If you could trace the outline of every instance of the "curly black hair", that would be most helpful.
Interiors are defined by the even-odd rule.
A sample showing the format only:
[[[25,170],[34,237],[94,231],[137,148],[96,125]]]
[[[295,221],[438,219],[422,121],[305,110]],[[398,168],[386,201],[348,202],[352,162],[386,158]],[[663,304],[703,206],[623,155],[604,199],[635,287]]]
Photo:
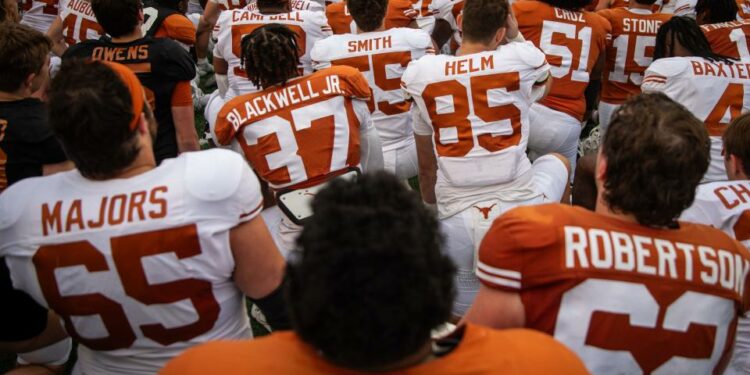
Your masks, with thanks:
[[[640,224],[653,227],[674,227],[678,216],[692,204],[697,186],[709,166],[710,154],[710,141],[705,125],[687,109],[661,93],[647,93],[630,99],[614,113],[610,126],[604,138],[602,148],[607,164],[603,195],[604,200],[613,211],[633,215]]]
[[[735,60],[730,57],[714,53],[706,37],[694,19],[684,16],[672,17],[669,21],[662,24],[657,32],[654,53],[654,60],[667,57],[672,57],[675,55],[674,50],[677,42],[691,53],[691,56],[695,56],[704,58],[712,62],[720,61],[731,65]]]
[[[305,227],[296,244],[304,252],[299,261],[289,264],[287,301],[294,329],[303,340],[321,352],[326,359],[340,366],[357,370],[374,369],[391,364],[412,355],[429,343],[431,330],[449,320],[454,294],[453,278],[455,266],[447,255],[441,252],[442,241],[436,217],[423,204],[418,196],[394,176],[385,172],[370,174],[351,182],[336,180],[317,195],[313,203],[314,217]]]
[[[295,32],[284,25],[276,23],[271,23],[258,28],[251,33],[243,37],[241,41],[241,65],[246,72],[250,81],[257,87],[266,88],[278,84],[284,85],[288,80],[299,75],[298,67],[299,63],[299,49],[297,40],[298,36]]]

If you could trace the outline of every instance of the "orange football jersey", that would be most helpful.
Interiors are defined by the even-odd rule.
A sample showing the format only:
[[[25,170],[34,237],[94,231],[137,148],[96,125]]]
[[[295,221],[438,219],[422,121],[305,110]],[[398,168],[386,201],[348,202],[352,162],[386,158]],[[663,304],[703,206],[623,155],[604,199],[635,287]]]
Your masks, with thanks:
[[[550,334],[578,354],[593,374],[651,374],[721,374],[732,352],[738,316],[750,308],[748,277],[750,270],[750,253],[739,243],[715,228],[682,222],[677,229],[650,228],[571,206],[555,204],[517,208],[496,220],[481,245],[477,275],[487,287],[519,294],[525,310],[525,326]]]
[[[411,0],[389,0],[385,20],[385,28],[388,29],[402,27],[408,27],[412,21],[416,19],[418,11],[412,8]],[[346,2],[341,2],[329,4],[326,8],[326,16],[334,34],[356,33],[356,25],[349,13]]]
[[[215,130],[218,144],[229,145],[233,140],[238,142],[247,159],[261,178],[274,189],[289,188],[294,189],[313,186],[352,167],[357,167],[360,162],[359,138],[362,115],[362,111],[366,112],[366,119],[369,124],[369,110],[366,103],[372,93],[367,80],[357,69],[346,66],[337,66],[289,81],[284,85],[271,87],[259,92],[238,96],[226,103],[218,115]]]
[[[701,28],[708,40],[714,53],[737,58],[750,58],[750,20],[746,19],[724,23],[710,24],[702,25]]]
[[[520,31],[527,40],[532,42],[546,54],[547,60],[552,67],[551,72],[554,78],[551,91],[540,103],[550,108],[567,114],[581,120],[586,110],[584,92],[589,83],[591,71],[605,48],[606,38],[611,29],[608,21],[594,12],[575,12],[553,7],[541,1],[528,0],[530,1],[518,1],[513,4],[513,10],[516,16]]]
[[[569,350],[546,335],[534,331],[514,329],[498,331],[476,325],[467,324],[459,344],[448,354],[427,362],[396,371],[378,372],[383,375],[403,374],[408,375],[469,375],[495,374],[520,375],[571,375],[588,373],[579,359]],[[335,366],[324,360],[319,353],[302,341],[294,332],[280,332],[256,340],[213,342],[193,349],[169,363],[159,374],[164,375],[182,375],[216,373],[223,374],[298,374],[354,375],[363,373]]]
[[[607,40],[606,57],[603,75],[601,94],[601,100],[611,104],[622,104],[630,97],[640,93],[640,85],[643,79],[643,74],[652,61],[655,43],[655,37],[660,25],[670,19],[671,15],[633,9],[618,8],[602,10],[598,13],[610,22],[612,27],[611,38]]]

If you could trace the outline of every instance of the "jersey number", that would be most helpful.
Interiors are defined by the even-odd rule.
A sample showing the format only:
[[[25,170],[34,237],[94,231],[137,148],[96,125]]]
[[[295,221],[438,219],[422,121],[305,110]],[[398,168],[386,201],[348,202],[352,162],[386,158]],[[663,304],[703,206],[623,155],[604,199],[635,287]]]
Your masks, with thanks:
[[[520,77],[518,72],[509,72],[470,77],[469,88],[457,80],[453,80],[429,84],[425,87],[422,96],[435,131],[435,142],[438,155],[446,157],[463,157],[473,149],[475,144],[474,132],[477,131],[476,141],[480,146],[490,152],[495,152],[520,143],[521,111],[512,103],[491,105],[489,97],[491,91],[503,90],[508,93],[520,90]],[[485,123],[478,129],[471,128],[469,99],[472,103],[474,115]],[[492,133],[504,132],[508,134],[493,136]],[[509,125],[500,123],[508,120]]]
[[[65,40],[68,45],[73,45],[79,42],[85,41],[89,39],[88,34],[89,30],[97,32],[97,36],[103,35],[103,31],[100,25],[95,22],[76,15],[70,12],[63,21],[63,35],[65,36]]]
[[[576,32],[576,25],[566,23],[544,20],[540,44],[540,49],[547,55],[551,68],[552,75],[556,78],[562,78],[568,76],[572,70],[571,80],[581,82],[589,82],[588,63],[591,45],[592,33],[592,29],[588,26],[582,28]],[[560,35],[564,36],[565,42],[560,42],[554,35]],[[574,60],[577,61],[575,69],[573,69]],[[556,41],[564,44],[555,44]]]
[[[332,62],[333,65],[346,65],[354,67],[363,72],[372,71],[375,85],[383,92],[395,92],[401,95],[400,76],[392,78],[388,78],[388,66],[397,65],[404,69],[408,65],[411,60],[411,52],[390,52],[378,54],[367,55],[337,60]],[[376,102],[373,94],[368,102],[368,106],[371,112],[374,110],[378,110],[389,116],[406,112],[411,108],[410,104],[404,100],[394,103],[385,100]]]
[[[610,72],[609,79],[616,82],[625,83],[629,81],[636,85],[641,85],[643,78],[643,73],[653,60],[653,48],[655,45],[655,36],[634,36],[635,45],[631,45],[631,40],[630,35],[619,35],[613,42],[613,46],[617,51],[614,71]],[[627,69],[628,70],[637,70],[627,75],[626,76],[626,68],[634,63],[637,67],[636,69]],[[651,56],[647,56],[647,49],[651,48]],[[631,56],[629,51],[633,51]]]
[[[159,323],[144,324],[139,327],[144,336],[164,346],[194,338],[210,330],[217,320],[220,308],[214,296],[211,282],[197,279],[184,279],[155,284],[149,283],[144,266],[144,258],[165,254],[172,254],[180,259],[192,257],[202,254],[195,224],[175,228],[115,237],[110,240],[112,259],[125,294],[145,305],[158,305],[169,304],[189,299],[196,310],[197,320],[186,325],[168,328]],[[64,244],[41,246],[32,259],[43,294],[50,307],[61,316],[65,322],[67,332],[74,338],[93,350],[112,350],[131,347],[137,336],[121,304],[98,292],[72,295],[62,293],[57,281],[56,271],[61,268],[73,268],[77,274],[87,274],[94,290],[98,279],[96,275],[109,271],[110,267],[104,255],[86,240]],[[105,337],[86,337],[77,330],[73,319],[93,319],[97,315],[107,332]]]
[[[731,31],[729,35],[731,41],[735,43],[737,47],[739,58],[750,58],[750,52],[748,48],[747,38],[744,30],[740,28]]]
[[[141,30],[144,35],[147,35],[155,23],[158,18],[158,9],[151,7],[143,8],[144,17],[144,21],[141,27]]]
[[[734,301],[716,296],[690,291],[685,292],[668,305],[662,306],[643,284],[630,282],[595,279],[588,279],[563,295],[556,323],[554,336],[579,355],[593,373],[614,372],[632,374],[640,373],[667,374],[698,373],[711,374],[723,354],[729,333],[729,325],[735,318]],[[663,339],[665,344],[656,352],[639,344],[643,340],[652,340],[657,337]],[[694,341],[713,341],[713,347],[709,349],[701,347]],[[598,333],[594,327],[605,327],[609,334]],[[712,340],[705,337],[706,331],[713,334]]]
[[[297,184],[302,183],[313,177],[323,176],[347,167],[351,152],[355,152],[359,134],[359,123],[354,126],[350,124],[350,105],[341,95],[326,100],[292,110],[289,116],[282,117],[278,115],[264,119],[244,128],[246,154],[262,177],[273,184]],[[346,107],[346,112],[339,110]],[[353,146],[352,141],[357,141]]]
[[[730,83],[710,114],[706,118],[705,123],[707,127],[708,131],[711,136],[721,136],[724,132],[725,126],[733,120],[740,116],[743,107],[744,99],[744,85],[736,83]],[[726,118],[727,113],[729,113],[729,119]]]

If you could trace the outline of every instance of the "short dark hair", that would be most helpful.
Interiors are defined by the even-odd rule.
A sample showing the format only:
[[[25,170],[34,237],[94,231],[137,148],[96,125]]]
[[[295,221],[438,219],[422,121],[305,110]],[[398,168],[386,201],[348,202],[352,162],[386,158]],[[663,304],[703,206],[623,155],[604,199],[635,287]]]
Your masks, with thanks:
[[[297,243],[302,252],[301,258],[288,266],[288,285],[287,300],[294,329],[303,340],[321,352],[326,359],[340,366],[360,370],[386,366],[412,355],[430,341],[430,331],[449,319],[454,295],[453,279],[455,266],[447,255],[441,252],[442,239],[439,233],[437,219],[423,204],[418,196],[394,176],[385,171],[361,177],[355,181],[336,180],[318,194],[313,201],[313,219],[305,225]]]
[[[126,86],[115,72],[101,62],[95,61],[87,62],[81,59],[66,59],[52,83],[49,93],[49,120],[54,132],[61,142],[66,153],[83,176],[93,179],[104,179],[111,178],[134,161],[140,150],[135,130],[130,130],[130,125],[133,115],[131,96]],[[154,116],[146,105],[143,110],[150,119]]]
[[[298,69],[299,63],[299,49],[297,41],[298,36],[295,32],[284,25],[276,23],[270,23],[256,29],[241,39],[241,65],[246,72],[250,81],[255,85],[264,89],[277,84],[284,84],[290,79],[299,75]]]
[[[466,0],[463,11],[462,32],[464,39],[484,43],[490,42],[500,28],[507,26],[507,19],[510,9],[507,0]]]
[[[593,0],[539,0],[557,8],[575,11],[579,11],[593,2]]]
[[[385,17],[388,5],[388,0],[347,0],[346,5],[353,19],[357,25],[362,31],[367,32],[374,31],[382,25]]]
[[[698,0],[695,6],[695,12],[699,15],[708,12],[708,18],[705,20],[709,23],[718,23],[735,21],[737,17],[737,13],[739,12],[739,8],[735,0]]]
[[[713,62],[721,61],[731,65],[735,60],[727,56],[714,53],[711,48],[710,44],[699,26],[694,19],[684,16],[677,16],[662,24],[657,32],[654,53],[654,60],[667,57],[674,57],[675,42],[678,42],[694,56],[701,57]]]
[[[635,1],[637,3],[644,5],[651,5],[655,4],[657,0],[632,0]]]
[[[602,197],[613,211],[633,215],[641,225],[656,227],[674,226],[677,217],[692,204],[697,186],[708,168],[710,156],[710,141],[705,125],[683,106],[661,93],[649,93],[633,97],[615,112],[603,141],[601,151],[608,161]]]
[[[745,113],[734,120],[728,127],[723,135],[724,156],[728,159],[731,154],[737,157],[742,161],[743,167],[743,172],[750,177],[750,113]]]
[[[140,0],[90,0],[92,9],[96,17],[97,21],[102,27],[106,33],[113,37],[120,37],[132,33],[138,25],[139,19],[139,12],[142,8],[142,4]]]
[[[0,69],[0,92],[14,92],[18,90],[30,74],[39,73],[47,60],[51,45],[49,39],[43,34],[27,26],[13,23],[12,22],[0,23]]]

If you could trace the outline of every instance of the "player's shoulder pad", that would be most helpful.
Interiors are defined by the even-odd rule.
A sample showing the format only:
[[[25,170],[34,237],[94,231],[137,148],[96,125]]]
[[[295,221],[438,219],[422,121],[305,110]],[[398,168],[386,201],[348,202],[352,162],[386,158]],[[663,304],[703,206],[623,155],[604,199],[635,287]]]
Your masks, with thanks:
[[[245,158],[235,152],[218,148],[204,151],[186,153],[180,157],[184,157],[186,190],[193,196],[204,201],[218,201],[228,198],[237,191],[243,175],[242,171],[246,164]]]
[[[517,54],[520,60],[534,68],[538,68],[545,64],[546,60],[546,55],[538,48],[534,44],[529,41],[523,42],[515,42],[509,44]]]
[[[428,54],[416,60],[412,60],[407,66],[402,76],[402,82],[408,85],[409,84],[417,80],[422,72],[427,70],[423,67],[428,67],[437,64],[442,60],[446,58],[445,55],[436,55]]]
[[[195,77],[196,72],[195,65],[189,53],[177,42],[168,38],[158,38],[153,40],[153,47],[158,46],[158,60],[157,65],[153,68],[163,68],[162,72],[173,79],[182,81],[191,80]]]
[[[0,230],[8,228],[15,224],[23,213],[31,197],[35,196],[42,185],[40,179],[43,177],[34,177],[24,179],[15,183],[0,194]],[[45,186],[49,185],[47,184],[45,180]]]
[[[653,74],[657,74],[666,77],[674,77],[679,75],[686,71],[691,64],[690,59],[683,57],[670,57],[666,58],[663,58],[653,61],[647,69],[646,75]]]
[[[398,33],[403,34],[410,47],[418,49],[425,49],[429,48],[433,46],[432,38],[427,32],[421,29],[405,28],[398,28],[394,29],[391,29]]]
[[[102,43],[102,42],[97,39],[91,39],[73,45],[67,48],[61,57],[64,60],[72,58],[90,58],[91,55],[94,48]]]
[[[323,39],[317,40],[314,45],[310,53],[310,58],[316,62],[327,61],[331,61],[331,54],[332,46],[334,46],[338,43],[346,43],[346,38],[341,34],[337,35],[333,35]]]
[[[372,92],[370,88],[367,80],[361,72],[357,69],[349,66],[339,65],[340,66],[335,66],[319,72],[320,73],[326,72],[325,74],[338,76],[341,82],[345,84],[341,88],[345,93],[353,97],[360,98],[368,98],[372,96]]]
[[[306,22],[310,22],[315,25],[318,26],[328,25],[328,20],[325,12],[314,11],[310,10],[299,10],[300,15],[302,19]]]
[[[507,235],[511,235],[521,245],[526,248],[543,248],[558,241],[558,229],[566,223],[583,213],[578,211],[584,209],[569,207],[564,207],[560,204],[553,203],[540,205],[518,207],[510,210],[496,220],[492,227],[500,228]]]
[[[233,13],[236,11],[248,11],[250,10],[241,9],[243,10],[235,9],[237,10],[222,11],[217,19],[216,24],[217,25],[221,27],[222,27],[231,23]]]

